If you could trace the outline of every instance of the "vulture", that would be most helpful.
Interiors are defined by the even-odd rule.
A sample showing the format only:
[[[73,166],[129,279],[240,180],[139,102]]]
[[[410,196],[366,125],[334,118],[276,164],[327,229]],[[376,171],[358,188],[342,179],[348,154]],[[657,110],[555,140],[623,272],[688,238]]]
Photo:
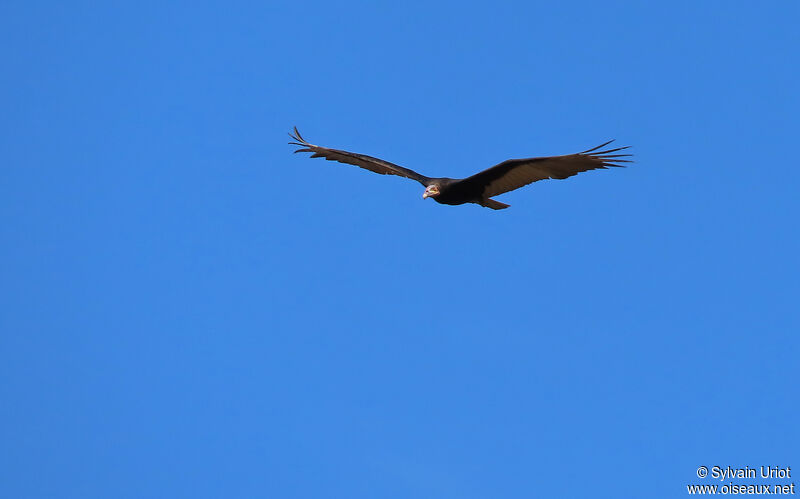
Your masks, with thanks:
[[[312,153],[311,158],[323,157],[327,160],[354,165],[379,174],[405,177],[421,183],[425,188],[423,199],[430,197],[441,204],[456,205],[467,203],[475,203],[498,211],[511,206],[490,198],[519,188],[536,181],[546,179],[565,179],[584,171],[625,166],[618,163],[633,162],[625,158],[633,155],[618,152],[629,148],[630,146],[605,149],[613,140],[579,153],[558,156],[538,157],[519,159],[509,159],[469,177],[461,179],[442,177],[432,178],[384,160],[362,154],[319,146],[310,143],[303,138],[295,126],[293,133],[288,133],[293,140],[288,144],[300,146],[294,153],[303,152]]]

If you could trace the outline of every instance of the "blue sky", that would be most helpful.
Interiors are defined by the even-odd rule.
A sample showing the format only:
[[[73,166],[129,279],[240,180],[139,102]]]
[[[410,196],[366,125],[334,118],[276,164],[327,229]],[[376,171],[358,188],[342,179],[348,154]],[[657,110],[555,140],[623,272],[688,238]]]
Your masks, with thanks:
[[[797,3],[695,2],[576,2],[344,4],[312,2],[3,2],[1,16],[0,252],[0,496],[19,498],[258,497],[295,498],[342,497],[677,497],[685,494],[698,466],[800,466],[797,393],[800,314],[797,145],[799,13]],[[540,182],[498,198],[512,209],[496,212],[473,205],[450,207],[423,200],[417,183],[292,154],[286,133],[295,124],[311,142],[378,156],[432,176],[464,177],[508,158],[574,153],[613,138],[634,147],[637,163],[629,168],[591,172],[563,181]]]

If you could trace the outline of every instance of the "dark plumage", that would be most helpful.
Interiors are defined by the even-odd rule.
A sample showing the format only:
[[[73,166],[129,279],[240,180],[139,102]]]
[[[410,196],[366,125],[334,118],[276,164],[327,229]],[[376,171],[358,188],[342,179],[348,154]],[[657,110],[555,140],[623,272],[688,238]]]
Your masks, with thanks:
[[[507,208],[510,206],[489,198],[497,195],[514,190],[533,182],[545,179],[564,179],[584,171],[625,166],[616,163],[632,162],[624,158],[632,155],[618,152],[627,149],[629,146],[603,150],[611,141],[582,152],[568,155],[507,160],[472,176],[463,179],[437,178],[426,177],[414,171],[371,156],[313,145],[304,140],[295,126],[294,132],[289,134],[293,141],[288,143],[300,146],[295,152],[311,152],[312,158],[321,157],[325,159],[358,166],[376,173],[394,175],[409,178],[417,181],[426,187],[423,198],[431,197],[436,201],[443,204],[456,205],[472,202],[496,210]]]

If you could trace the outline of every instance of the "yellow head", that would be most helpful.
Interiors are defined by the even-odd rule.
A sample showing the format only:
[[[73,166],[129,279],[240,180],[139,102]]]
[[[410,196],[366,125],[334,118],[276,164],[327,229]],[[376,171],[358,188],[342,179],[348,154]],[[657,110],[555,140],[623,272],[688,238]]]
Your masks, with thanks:
[[[438,185],[432,184],[434,185],[431,185],[427,186],[425,191],[423,194],[423,199],[427,198],[428,197],[434,197],[439,195],[440,193]]]

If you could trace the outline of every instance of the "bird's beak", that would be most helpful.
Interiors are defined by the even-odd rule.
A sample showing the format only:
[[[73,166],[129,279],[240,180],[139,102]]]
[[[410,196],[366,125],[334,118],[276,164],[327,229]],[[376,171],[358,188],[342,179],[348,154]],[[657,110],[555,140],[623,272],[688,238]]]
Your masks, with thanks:
[[[423,199],[427,199],[425,198],[429,197],[429,192],[426,190],[423,194]]]

